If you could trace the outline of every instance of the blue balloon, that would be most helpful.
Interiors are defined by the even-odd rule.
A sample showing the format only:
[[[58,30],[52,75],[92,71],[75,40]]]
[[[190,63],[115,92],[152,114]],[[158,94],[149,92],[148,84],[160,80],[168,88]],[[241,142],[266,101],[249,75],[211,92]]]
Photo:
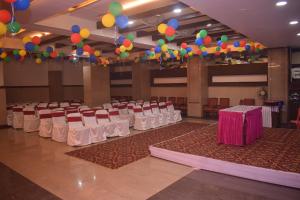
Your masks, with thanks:
[[[187,53],[191,52],[192,50],[192,48],[191,47],[187,47],[186,49]]]
[[[31,42],[27,42],[25,45],[25,47],[26,51],[30,51],[30,52],[34,51],[35,45],[35,44]]]
[[[169,20],[167,24],[169,26],[174,27],[172,28],[177,29],[179,25],[179,23],[177,19],[173,18]]]
[[[204,51],[202,53],[203,56],[207,56],[208,54],[208,52]]]
[[[116,17],[116,23],[119,28],[122,29],[126,28],[128,25],[128,17],[123,15],[120,15]]]
[[[91,63],[96,63],[97,61],[96,56],[94,55],[90,55],[89,60]]]
[[[176,58],[176,57],[173,53],[170,55],[172,59]]]
[[[146,50],[146,55],[150,55],[151,53],[151,51],[150,50]]]
[[[240,45],[239,41],[235,41],[233,45],[235,46],[233,47],[239,47]]]
[[[203,39],[202,38],[198,38],[195,40],[195,44],[199,46],[201,46],[203,43]]]
[[[48,60],[47,59],[46,57],[42,56],[41,55],[41,60],[44,61]]]
[[[72,32],[75,33],[79,33],[80,31],[80,27],[77,25],[73,25],[71,29]]]
[[[49,53],[53,52],[53,48],[49,46],[46,48],[47,53],[48,52]]]
[[[76,53],[78,55],[83,55],[84,51],[83,48],[77,48]]]
[[[18,54],[17,54],[13,56],[15,57],[14,58],[17,60],[18,60],[22,57]]]
[[[246,50],[249,51],[251,50],[251,47],[248,43],[245,47]]]
[[[4,49],[0,48],[0,54],[2,54],[3,50]]]
[[[160,46],[156,46],[155,49],[155,53],[160,53],[161,51],[161,47]]]
[[[13,3],[15,9],[17,10],[21,10],[23,11],[29,8],[30,4],[30,0],[15,0],[17,1]]]
[[[222,41],[220,39],[217,43],[217,45],[221,47],[222,43]]]
[[[126,39],[125,36],[121,35],[120,35],[117,42],[118,42],[119,45],[122,45],[125,39]]]

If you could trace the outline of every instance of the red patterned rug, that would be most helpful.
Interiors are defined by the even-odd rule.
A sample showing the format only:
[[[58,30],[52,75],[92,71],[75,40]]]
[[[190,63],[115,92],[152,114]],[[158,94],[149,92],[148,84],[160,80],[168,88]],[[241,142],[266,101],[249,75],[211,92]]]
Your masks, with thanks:
[[[80,158],[88,161],[93,162],[106,167],[114,169],[118,168],[133,162],[150,155],[149,146],[154,144],[174,138],[195,130],[200,129],[208,125],[209,124],[183,122],[178,124],[177,124],[153,130],[148,131],[138,134],[110,141],[96,145],[65,153],[68,155]]]
[[[153,145],[156,147],[178,152],[201,156],[242,164],[284,171],[300,173],[300,131],[295,129],[273,128],[264,128],[264,134],[262,138],[258,139],[255,143],[241,147],[221,144],[217,144],[216,136],[217,130],[216,124],[211,126],[208,126],[200,130],[196,130],[184,135]]]

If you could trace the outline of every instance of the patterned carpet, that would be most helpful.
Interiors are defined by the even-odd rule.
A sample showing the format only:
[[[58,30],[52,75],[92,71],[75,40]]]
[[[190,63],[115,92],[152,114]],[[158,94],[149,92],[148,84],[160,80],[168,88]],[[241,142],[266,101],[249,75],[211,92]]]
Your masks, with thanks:
[[[200,129],[209,124],[207,124],[182,122],[182,123],[177,124],[153,130],[148,131],[138,134],[110,141],[100,144],[65,153],[68,155],[80,158],[88,161],[93,162],[106,167],[114,169],[118,168],[133,162],[150,155],[149,146],[154,144],[174,138],[195,130]]]
[[[270,128],[264,128],[264,134],[262,138],[258,140],[253,144],[242,147],[221,144],[217,144],[216,136],[217,130],[217,125],[212,125],[199,130],[193,131],[185,135],[154,145],[156,147],[179,152],[208,157],[215,159],[237,163],[278,170],[292,172],[300,173],[300,130],[279,128],[278,129]]]

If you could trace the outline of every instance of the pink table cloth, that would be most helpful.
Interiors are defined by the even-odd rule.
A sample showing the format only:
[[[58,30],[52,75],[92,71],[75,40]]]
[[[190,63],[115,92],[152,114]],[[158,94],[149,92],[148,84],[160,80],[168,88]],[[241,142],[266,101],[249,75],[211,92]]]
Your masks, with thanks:
[[[263,132],[262,125],[262,108],[257,106],[247,106],[239,105],[241,106],[236,106],[229,108],[220,110],[219,113],[218,132],[217,137],[218,143],[228,144],[242,146],[246,144],[252,144],[256,139],[261,137]]]

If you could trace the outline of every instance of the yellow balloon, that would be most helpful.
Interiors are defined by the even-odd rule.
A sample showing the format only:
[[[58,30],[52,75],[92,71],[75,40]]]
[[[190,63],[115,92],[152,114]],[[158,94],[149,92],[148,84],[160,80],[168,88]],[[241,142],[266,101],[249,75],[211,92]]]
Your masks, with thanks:
[[[31,42],[31,38],[29,36],[25,36],[22,40],[23,43],[25,44],[29,42]]]
[[[103,26],[108,27],[106,28],[112,27],[115,23],[115,18],[112,14],[109,13],[105,14],[102,18],[102,22]]]
[[[188,54],[189,56],[193,56],[193,52],[189,52]]]
[[[200,33],[197,33],[196,38],[200,38]]]
[[[162,24],[159,25],[158,28],[159,33],[164,34],[165,34],[166,30],[168,26],[167,25],[162,23]]]
[[[164,45],[163,44],[161,48],[163,52],[169,51],[168,50],[168,46],[169,45],[165,44]]]
[[[99,50],[96,50],[94,53],[95,56],[98,57],[102,54],[101,53]]]
[[[90,31],[86,28],[84,28],[80,30],[80,36],[85,39],[89,37],[90,35]]]
[[[174,52],[173,52],[175,56],[177,56],[179,52],[177,51],[179,50],[174,50]]]
[[[7,27],[4,23],[0,22],[0,35],[4,35],[7,31]]]
[[[126,51],[126,47],[123,45],[121,45],[120,48],[120,52],[125,52]]]
[[[41,64],[42,62],[43,61],[39,58],[38,58],[35,60],[37,64]]]
[[[133,44],[131,42],[131,44],[129,47],[125,48],[129,51],[133,49]]]
[[[19,53],[19,55],[23,57],[24,56],[26,55],[26,51],[24,50],[20,50]]]
[[[2,52],[0,56],[2,59],[6,58],[7,57],[7,53],[6,52]]]

